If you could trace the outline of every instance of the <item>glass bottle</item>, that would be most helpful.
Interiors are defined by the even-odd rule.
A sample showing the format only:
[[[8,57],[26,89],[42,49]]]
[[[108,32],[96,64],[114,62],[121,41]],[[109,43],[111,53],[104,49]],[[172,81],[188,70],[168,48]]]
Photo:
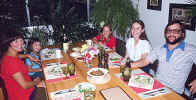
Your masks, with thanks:
[[[104,56],[104,67],[105,69],[109,69],[108,63],[108,59],[109,55],[108,54],[104,52],[105,53]]]
[[[98,67],[101,68],[102,66],[102,57],[101,53],[98,53]]]

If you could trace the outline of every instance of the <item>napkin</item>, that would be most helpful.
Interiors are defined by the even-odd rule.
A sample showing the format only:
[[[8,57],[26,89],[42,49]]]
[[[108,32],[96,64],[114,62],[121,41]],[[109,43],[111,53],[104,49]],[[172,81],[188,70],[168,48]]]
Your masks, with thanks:
[[[51,94],[51,96],[52,100],[84,100],[84,95],[81,93],[77,91],[73,90],[65,89],[66,90],[62,90],[49,93]]]
[[[52,66],[48,66],[44,68],[45,77],[47,82],[54,82],[63,80],[68,79],[74,78],[78,76],[77,75],[76,73],[75,75],[66,77],[63,73],[61,67],[58,65],[50,65]],[[51,72],[51,70],[56,70],[57,72],[58,73]]]

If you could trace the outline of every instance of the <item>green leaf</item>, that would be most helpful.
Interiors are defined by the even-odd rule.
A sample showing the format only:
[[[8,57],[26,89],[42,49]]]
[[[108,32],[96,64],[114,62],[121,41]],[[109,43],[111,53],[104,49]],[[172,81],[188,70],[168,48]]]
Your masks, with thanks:
[[[112,30],[116,29],[117,31],[117,35],[124,37],[126,36],[126,30],[132,22],[134,20],[138,19],[138,12],[133,6],[131,1],[129,0],[99,0],[95,5],[91,12],[92,16],[92,18],[93,22],[97,25],[99,25],[99,23],[103,21],[111,26]]]

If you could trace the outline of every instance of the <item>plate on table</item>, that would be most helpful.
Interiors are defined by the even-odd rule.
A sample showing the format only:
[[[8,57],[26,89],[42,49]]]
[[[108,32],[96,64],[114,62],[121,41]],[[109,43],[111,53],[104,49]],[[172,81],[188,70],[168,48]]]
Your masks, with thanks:
[[[80,53],[78,52],[73,52],[69,55],[75,58],[77,58],[82,57]]]
[[[52,100],[84,100],[84,95],[81,93],[77,91],[69,89],[64,89],[66,90],[61,90],[50,93],[51,95]]]
[[[84,62],[85,58],[86,57],[80,57],[76,58],[78,61]]]
[[[132,86],[140,88],[149,89],[153,89],[154,81],[154,80],[151,76],[145,75],[134,75],[136,76],[132,76],[128,84],[130,86]]]
[[[74,89],[77,91],[81,92],[81,93],[89,91],[95,91],[96,90],[96,86],[90,83],[86,82],[82,82],[82,83],[77,84]]]
[[[48,73],[56,75],[60,75],[64,73],[63,72],[60,66],[56,65],[57,66],[53,66],[48,69]]]
[[[108,70],[103,68],[91,68],[87,73],[88,76],[94,79],[104,79],[105,76],[108,72]]]
[[[76,48],[72,48],[72,51],[76,52],[80,52],[81,48],[79,47],[74,47]]]

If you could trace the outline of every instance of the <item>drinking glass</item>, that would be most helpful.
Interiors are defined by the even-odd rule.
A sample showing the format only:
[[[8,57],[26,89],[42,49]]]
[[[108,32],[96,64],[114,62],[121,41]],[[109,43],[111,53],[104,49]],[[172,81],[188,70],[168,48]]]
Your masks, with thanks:
[[[65,53],[68,51],[69,47],[69,43],[63,43],[63,49]]]
[[[122,71],[123,80],[125,81],[129,81],[129,80],[131,76],[131,69],[129,67],[125,67],[123,73]]]
[[[120,73],[122,73],[124,71],[125,67],[125,65],[120,65]]]
[[[69,71],[68,66],[64,66],[62,67],[61,67],[64,75],[67,77],[69,73]]]
[[[84,92],[84,94],[85,100],[95,100],[95,91],[88,91]]]
[[[69,72],[70,76],[74,75],[75,73],[75,65],[72,63],[68,65]]]

